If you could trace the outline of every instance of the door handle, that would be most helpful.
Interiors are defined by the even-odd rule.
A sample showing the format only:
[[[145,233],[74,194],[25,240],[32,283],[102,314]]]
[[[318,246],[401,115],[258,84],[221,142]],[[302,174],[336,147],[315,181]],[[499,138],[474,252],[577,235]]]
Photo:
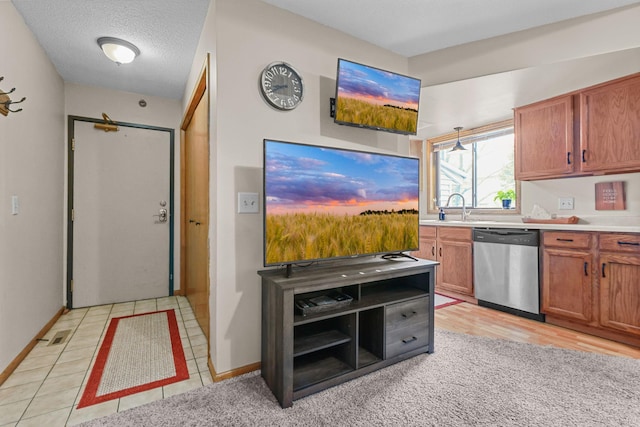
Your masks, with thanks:
[[[153,215],[154,217],[158,217],[158,223],[163,223],[167,222],[168,216],[168,214],[167,209],[163,208],[161,208],[160,207],[159,212],[157,215]]]

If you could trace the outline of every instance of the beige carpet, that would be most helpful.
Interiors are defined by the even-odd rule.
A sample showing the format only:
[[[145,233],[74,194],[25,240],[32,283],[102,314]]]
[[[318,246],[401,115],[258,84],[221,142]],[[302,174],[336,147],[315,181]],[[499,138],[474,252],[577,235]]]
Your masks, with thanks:
[[[472,336],[436,330],[434,355],[422,355],[294,402],[293,407],[282,410],[258,373],[251,373],[84,424],[89,426],[358,426],[640,426],[640,360],[608,356]]]

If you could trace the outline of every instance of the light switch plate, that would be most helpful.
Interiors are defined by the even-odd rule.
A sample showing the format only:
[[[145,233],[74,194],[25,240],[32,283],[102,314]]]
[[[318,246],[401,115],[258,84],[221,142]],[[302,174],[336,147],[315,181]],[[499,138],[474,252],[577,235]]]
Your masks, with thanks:
[[[19,212],[20,208],[19,203],[19,199],[17,195],[12,195],[11,200],[11,214],[13,215],[17,215]]]
[[[259,193],[254,193],[238,192],[238,213],[259,213]]]

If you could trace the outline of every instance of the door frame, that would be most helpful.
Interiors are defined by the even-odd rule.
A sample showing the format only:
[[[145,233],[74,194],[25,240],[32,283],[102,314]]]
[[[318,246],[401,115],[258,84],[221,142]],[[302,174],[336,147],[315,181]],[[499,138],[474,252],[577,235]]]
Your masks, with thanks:
[[[75,126],[75,122],[104,123],[105,119],[100,119],[71,115],[68,116],[67,145],[68,154],[67,211],[67,254],[66,287],[66,306],[69,310],[73,308],[73,223],[74,196]],[[174,273],[174,178],[175,168],[174,164],[175,160],[174,148],[175,142],[175,129],[134,123],[112,121],[111,123],[118,126],[164,132],[167,132],[169,136],[170,152],[170,160],[169,175],[170,175],[169,192],[169,295],[174,296],[174,283],[173,279]]]

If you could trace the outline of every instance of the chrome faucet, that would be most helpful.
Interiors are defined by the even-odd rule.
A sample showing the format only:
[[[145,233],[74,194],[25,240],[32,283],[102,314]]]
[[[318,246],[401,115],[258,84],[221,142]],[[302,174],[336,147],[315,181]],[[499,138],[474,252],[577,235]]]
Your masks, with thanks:
[[[466,209],[464,196],[460,193],[455,192],[457,193],[453,193],[449,196],[445,207],[449,207],[449,205],[450,201],[453,196],[459,196],[462,200],[462,208],[461,219],[462,221],[466,221],[468,213],[467,213]]]

